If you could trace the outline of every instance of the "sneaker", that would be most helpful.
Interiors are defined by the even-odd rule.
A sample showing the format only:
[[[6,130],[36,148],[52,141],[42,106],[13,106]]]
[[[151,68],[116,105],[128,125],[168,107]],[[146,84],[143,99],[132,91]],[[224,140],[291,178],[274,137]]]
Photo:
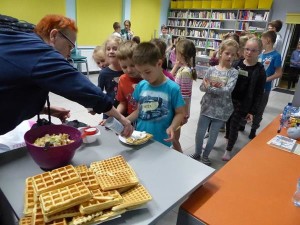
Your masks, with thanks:
[[[190,157],[196,160],[200,160],[200,158],[201,158],[199,154],[195,153],[188,155]]]
[[[204,157],[204,155],[201,160],[202,163],[209,166],[210,164],[211,166],[211,162],[208,157]]]
[[[251,129],[251,131],[248,137],[250,138],[248,139],[252,139],[256,137],[256,129]]]
[[[245,130],[245,126],[240,126],[239,129],[239,131],[244,131]]]
[[[226,150],[222,158],[223,161],[229,161],[231,158],[230,151]]]

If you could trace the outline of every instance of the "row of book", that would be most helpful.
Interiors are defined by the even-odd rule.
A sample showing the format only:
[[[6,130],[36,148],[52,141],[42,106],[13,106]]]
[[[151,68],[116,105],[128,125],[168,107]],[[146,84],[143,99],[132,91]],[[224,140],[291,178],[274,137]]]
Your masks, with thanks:
[[[186,21],[184,20],[168,20],[168,24],[166,25],[171,26],[185,26],[186,25]]]
[[[214,19],[218,19],[222,20],[227,19],[236,19],[236,17],[235,13],[231,12],[213,12],[211,18]]]
[[[204,28],[208,28],[209,26],[209,21],[204,21],[194,20],[190,20],[188,24],[189,27],[195,27]]]
[[[188,12],[176,11],[170,11],[169,13],[169,17],[186,18],[187,18]]]
[[[187,32],[183,29],[173,28],[169,28],[168,30],[169,34],[173,35],[182,36],[186,36]]]
[[[211,12],[207,11],[201,11],[199,12],[189,12],[188,14],[188,18],[200,18],[207,19],[211,18]]]
[[[188,36],[197,37],[199,37],[206,38],[208,34],[208,31],[206,30],[195,30],[192,29],[188,30]]]
[[[209,34],[209,38],[222,39],[223,39],[223,38],[225,34],[226,33],[219,33],[214,31],[210,31]]]
[[[263,21],[267,21],[269,14],[269,12],[264,12],[264,14],[258,13],[251,11],[240,11],[239,13],[239,17],[237,17],[241,20],[250,20]]]

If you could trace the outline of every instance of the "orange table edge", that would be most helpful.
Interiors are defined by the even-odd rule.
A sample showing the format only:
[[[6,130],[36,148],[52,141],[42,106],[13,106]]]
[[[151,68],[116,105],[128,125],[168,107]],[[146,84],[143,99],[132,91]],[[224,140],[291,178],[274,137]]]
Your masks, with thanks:
[[[213,175],[204,185],[199,188],[181,205],[180,209],[206,224],[217,225],[251,225],[255,224],[268,225],[293,225],[300,224],[300,208],[295,207],[292,202],[292,197],[296,189],[297,180],[300,176],[300,156],[269,146],[267,142],[276,135],[279,124],[279,117],[276,117],[259,135],[250,142],[230,161],[222,168]],[[286,129],[282,129],[281,135],[286,135]]]

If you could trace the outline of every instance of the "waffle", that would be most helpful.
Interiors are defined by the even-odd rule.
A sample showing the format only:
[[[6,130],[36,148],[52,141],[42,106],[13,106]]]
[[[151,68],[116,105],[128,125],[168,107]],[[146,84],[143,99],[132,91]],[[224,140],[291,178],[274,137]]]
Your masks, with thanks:
[[[136,145],[140,145],[144,143],[145,143],[152,138],[153,138],[153,135],[148,133],[146,133],[146,136],[142,138],[138,139],[136,139],[132,137],[126,138],[126,142],[127,144]]]
[[[85,165],[79,165],[75,167],[75,168],[78,173],[82,172],[89,171],[88,167]]]
[[[102,211],[102,210],[110,208],[123,202],[123,199],[121,195],[116,190],[104,192],[98,189],[96,190],[92,190],[93,198],[88,201],[81,204],[80,207],[80,212],[84,215]]]
[[[118,156],[112,157],[101,161],[93,162],[90,165],[90,169],[94,171],[97,174],[101,173],[112,172],[128,169],[129,167],[123,156],[119,155]]]
[[[30,216],[26,217],[20,218],[19,223],[19,225],[31,225],[32,223],[32,217],[28,217]]]
[[[85,172],[80,172],[79,175],[81,179],[82,182],[91,190],[95,189],[99,189],[100,187],[100,185],[96,176],[94,172],[92,171],[83,171]]]
[[[112,211],[118,211],[124,209],[128,209],[134,207],[139,206],[146,203],[152,199],[151,195],[148,192],[143,185],[139,184],[137,185],[121,195],[122,196],[124,200],[123,203],[117,206],[112,207]]]
[[[24,208],[23,212],[25,216],[30,216],[32,214],[35,203],[37,200],[37,198],[35,194],[33,185],[32,181],[32,177],[28,177],[26,180],[25,185],[24,202]]]
[[[39,203],[36,203],[33,211],[31,224],[34,225],[46,225],[45,221],[44,220],[42,211],[41,207]],[[46,224],[48,225],[67,225],[67,223],[65,219],[63,218],[64,219],[59,219],[52,221],[49,223]]]
[[[82,203],[91,199],[92,195],[88,188],[81,182],[77,182],[77,183],[69,185],[65,187],[61,188],[41,194],[39,198],[41,203],[42,210],[44,215],[49,217],[49,216],[76,205],[78,205]]]
[[[54,220],[65,218],[68,218],[76,216],[80,216],[81,214],[79,210],[79,205],[72,207],[62,211],[54,214],[50,216],[45,216],[44,214],[44,220],[46,223],[50,222]]]
[[[98,178],[100,185],[101,189],[104,191],[112,190],[122,188],[131,187],[137,184],[138,184],[138,179],[135,173],[121,155],[114,157],[105,160],[92,163],[91,164],[90,168],[94,171]]]
[[[102,223],[106,221],[114,218],[126,212],[126,210],[115,211],[107,210],[107,211],[90,214],[85,216],[75,217],[73,219],[69,224],[70,225],[84,225],[97,224]]]
[[[37,175],[33,177],[33,184],[37,195],[39,195],[46,192],[71,184],[75,183],[80,181],[80,178],[75,169],[72,165],[68,165],[68,166],[58,168],[49,172],[47,172]]]

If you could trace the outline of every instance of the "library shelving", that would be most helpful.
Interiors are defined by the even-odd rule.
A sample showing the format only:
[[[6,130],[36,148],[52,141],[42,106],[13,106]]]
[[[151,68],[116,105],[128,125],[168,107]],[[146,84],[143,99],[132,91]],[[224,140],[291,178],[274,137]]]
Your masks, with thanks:
[[[230,32],[236,32],[238,33],[246,30],[259,33],[263,32],[267,27],[270,10],[268,9],[196,9],[170,9],[167,23],[170,35],[171,33],[174,39],[179,36],[183,36],[194,41],[197,49],[197,56],[206,55],[210,55],[210,53],[218,48],[224,35]]]

